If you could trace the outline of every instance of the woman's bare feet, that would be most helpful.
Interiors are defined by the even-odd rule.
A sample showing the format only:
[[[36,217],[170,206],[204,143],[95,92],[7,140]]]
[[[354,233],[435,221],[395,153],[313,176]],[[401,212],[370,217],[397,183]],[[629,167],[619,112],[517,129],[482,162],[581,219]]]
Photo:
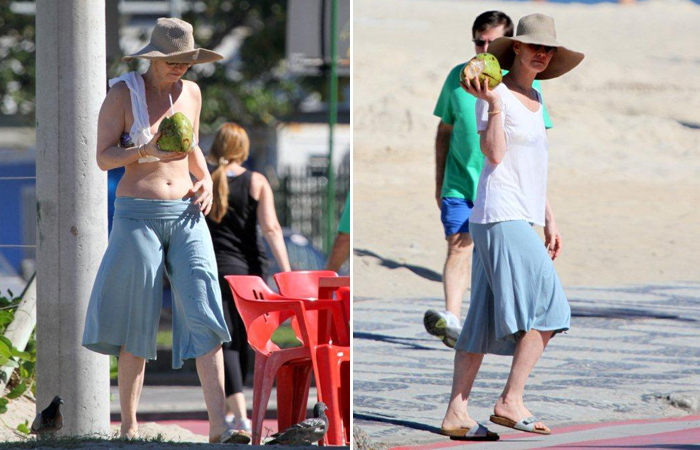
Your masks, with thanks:
[[[494,415],[506,418],[516,422],[534,416],[524,405],[522,398],[518,399],[510,399],[500,396],[494,407]],[[535,429],[541,431],[550,432],[549,428],[541,422],[537,422],[535,425]]]
[[[132,439],[136,439],[139,437],[138,426],[132,426],[130,427],[122,427],[120,432],[120,436],[121,438]]]
[[[478,423],[469,417],[468,413],[464,412],[459,412],[448,409],[444,418],[441,424],[441,430],[447,430],[470,429]]]

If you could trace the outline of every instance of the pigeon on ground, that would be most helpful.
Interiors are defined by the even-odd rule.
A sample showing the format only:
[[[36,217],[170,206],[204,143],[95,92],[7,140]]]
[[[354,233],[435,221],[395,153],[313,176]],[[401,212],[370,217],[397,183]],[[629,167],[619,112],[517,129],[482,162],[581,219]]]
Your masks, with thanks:
[[[45,434],[52,434],[61,429],[63,422],[63,418],[60,409],[60,405],[64,403],[59,396],[55,396],[50,405],[36,416],[31,426],[31,433],[40,435]]]
[[[307,419],[299,423],[292,426],[283,432],[277,433],[272,435],[272,440],[268,441],[265,445],[308,446],[313,443],[321,440],[326,435],[328,428],[328,419],[325,413],[328,408],[324,403],[320,402],[315,405],[313,410],[314,418]]]

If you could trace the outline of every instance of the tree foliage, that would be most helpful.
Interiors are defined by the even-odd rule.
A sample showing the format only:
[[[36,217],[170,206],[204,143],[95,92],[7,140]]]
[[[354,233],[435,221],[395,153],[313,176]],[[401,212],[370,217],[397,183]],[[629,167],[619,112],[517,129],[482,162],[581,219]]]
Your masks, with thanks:
[[[195,7],[185,10],[182,18],[194,26],[196,46],[213,49],[231,39],[243,41],[234,61],[196,66],[187,73],[186,78],[197,82],[202,91],[204,101],[201,119],[202,133],[212,131],[225,121],[235,121],[245,126],[274,125],[279,119],[292,113],[303,98],[314,92],[323,97],[324,83],[321,79],[296,77],[288,73],[284,68],[287,1],[283,0],[200,0],[188,3]],[[35,107],[35,16],[11,13],[9,0],[0,0],[0,89],[0,111],[5,115],[18,117],[29,124],[33,122]],[[108,68],[108,77],[139,68],[139,61],[128,63],[113,60]],[[151,35],[149,30],[143,37]]]
[[[34,98],[35,88],[35,20],[33,15],[24,15],[14,14],[10,9],[11,0],[0,0],[0,113],[17,117],[19,121],[29,124],[33,122],[35,106]]]
[[[203,101],[201,123],[209,125],[209,129],[215,129],[223,122],[233,120],[245,126],[272,125],[281,117],[291,113],[304,94],[303,89],[297,80],[285,73],[283,65],[285,54],[286,0],[203,0],[204,10],[191,10],[183,14],[183,18],[194,26],[197,46],[215,50],[226,39],[232,39],[233,34],[244,37],[237,60],[225,65],[215,63],[213,73],[191,70],[187,77],[197,82],[202,91]]]

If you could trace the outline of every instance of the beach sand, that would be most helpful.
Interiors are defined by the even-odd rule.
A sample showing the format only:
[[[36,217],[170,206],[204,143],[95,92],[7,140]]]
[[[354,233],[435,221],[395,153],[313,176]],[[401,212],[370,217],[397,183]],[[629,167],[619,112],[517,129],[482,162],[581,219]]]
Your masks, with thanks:
[[[548,193],[563,239],[563,251],[555,265],[564,286],[611,286],[700,280],[700,61],[700,6],[684,0],[650,0],[631,5],[609,3],[593,5],[522,2],[488,2],[488,9],[504,10],[515,22],[524,15],[539,12],[555,18],[558,41],[587,55],[580,67],[562,77],[542,82],[544,98],[555,128],[549,130],[550,162]],[[354,288],[356,297],[442,298],[441,274],[447,248],[434,195],[434,138],[439,119],[431,114],[449,69],[474,55],[470,29],[475,17],[487,8],[483,2],[435,0],[354,0],[354,65],[353,69],[354,173]]]

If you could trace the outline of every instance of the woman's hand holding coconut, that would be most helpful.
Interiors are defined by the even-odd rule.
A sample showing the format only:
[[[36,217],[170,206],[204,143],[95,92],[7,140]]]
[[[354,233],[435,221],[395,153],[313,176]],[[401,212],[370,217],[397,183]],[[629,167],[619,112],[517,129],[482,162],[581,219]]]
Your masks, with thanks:
[[[178,161],[187,158],[194,149],[192,146],[187,152],[171,152],[161,151],[158,146],[157,142],[161,135],[161,132],[157,132],[150,141],[139,149],[139,154],[141,157],[148,156],[153,156],[158,158],[162,162]]]
[[[499,94],[489,88],[489,83],[488,78],[480,82],[460,83],[464,90],[479,99],[486,101],[490,106],[489,110],[492,112],[500,110],[501,99]]]

